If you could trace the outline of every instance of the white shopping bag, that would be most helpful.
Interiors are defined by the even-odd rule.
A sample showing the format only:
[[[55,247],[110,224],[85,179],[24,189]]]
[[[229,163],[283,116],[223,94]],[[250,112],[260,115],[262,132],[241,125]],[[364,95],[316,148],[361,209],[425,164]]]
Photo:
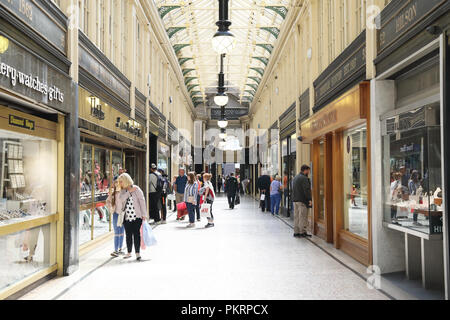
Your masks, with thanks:
[[[261,198],[260,199],[261,201],[265,201],[265,194],[261,194]]]
[[[175,201],[176,199],[176,197],[174,193],[172,193],[173,194],[170,194],[167,196],[167,200],[171,201]]]
[[[210,212],[211,210],[211,204],[205,203],[204,202],[201,206],[200,211],[201,217],[205,217],[210,218],[211,216]]]

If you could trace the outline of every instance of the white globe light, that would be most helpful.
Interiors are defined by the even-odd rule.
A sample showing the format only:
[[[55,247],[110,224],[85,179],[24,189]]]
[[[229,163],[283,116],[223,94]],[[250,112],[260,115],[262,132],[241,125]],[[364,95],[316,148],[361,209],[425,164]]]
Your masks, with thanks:
[[[224,106],[228,103],[229,99],[228,95],[224,94],[219,94],[215,96],[214,99],[215,104],[219,106]]]
[[[233,34],[229,32],[222,32],[218,31],[214,36],[212,40],[212,46],[215,52],[216,51],[219,55],[223,54],[227,54],[231,53],[234,48],[236,41],[236,40]]]
[[[218,122],[218,126],[221,128],[226,128],[228,125],[228,121],[226,120],[219,120]]]

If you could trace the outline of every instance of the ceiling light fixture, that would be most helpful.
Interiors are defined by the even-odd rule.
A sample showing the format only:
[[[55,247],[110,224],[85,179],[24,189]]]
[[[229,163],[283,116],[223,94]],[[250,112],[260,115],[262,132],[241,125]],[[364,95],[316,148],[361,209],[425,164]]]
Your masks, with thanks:
[[[218,31],[215,34],[212,40],[212,46],[214,50],[219,54],[226,54],[231,53],[235,45],[236,40],[233,34],[228,30],[231,25],[231,21],[228,21],[228,4],[229,0],[219,0],[219,21],[215,22],[218,27]]]
[[[221,57],[220,72],[218,76],[218,92],[216,96],[214,97],[214,101],[218,106],[222,107],[226,105],[228,103],[229,99],[228,95],[225,92],[225,79],[223,69],[223,63],[225,56],[225,54],[221,54]]]
[[[218,126],[223,129],[224,129],[228,126],[228,122],[225,116],[225,107],[223,107],[225,106],[221,107],[221,116],[219,121],[218,122]]]

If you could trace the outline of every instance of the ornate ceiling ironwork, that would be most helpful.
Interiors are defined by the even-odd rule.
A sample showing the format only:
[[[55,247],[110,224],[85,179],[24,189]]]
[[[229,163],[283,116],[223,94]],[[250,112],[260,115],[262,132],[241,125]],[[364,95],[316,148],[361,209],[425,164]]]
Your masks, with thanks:
[[[264,70],[268,64],[282,26],[293,1],[289,0],[231,0],[229,8],[229,18],[232,23],[230,30],[236,37],[237,43],[232,53],[226,57],[224,64],[225,82],[228,93],[234,95],[242,105],[247,105],[251,98],[246,90],[247,85],[257,92]],[[217,75],[220,65],[220,57],[213,51],[211,43],[212,38],[217,29],[216,22],[218,18],[218,0],[153,0],[157,6],[171,43],[182,67],[186,86],[189,92],[198,87],[195,97],[196,105],[208,103],[208,96],[217,88]],[[198,103],[198,96],[203,96],[203,101]],[[249,84],[249,80],[253,80],[255,84]]]

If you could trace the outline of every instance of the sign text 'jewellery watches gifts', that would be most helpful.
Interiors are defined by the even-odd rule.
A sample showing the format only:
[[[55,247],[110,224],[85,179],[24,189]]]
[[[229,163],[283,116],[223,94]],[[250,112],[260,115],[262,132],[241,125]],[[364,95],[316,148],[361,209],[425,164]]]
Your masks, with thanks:
[[[4,63],[0,63],[0,75],[11,79],[11,84],[14,88],[18,84],[23,85],[31,89],[41,93],[46,96],[47,96],[49,101],[58,101],[62,103],[64,102],[64,94],[58,87],[54,86],[50,86],[46,83],[41,81],[38,76],[28,75]]]

